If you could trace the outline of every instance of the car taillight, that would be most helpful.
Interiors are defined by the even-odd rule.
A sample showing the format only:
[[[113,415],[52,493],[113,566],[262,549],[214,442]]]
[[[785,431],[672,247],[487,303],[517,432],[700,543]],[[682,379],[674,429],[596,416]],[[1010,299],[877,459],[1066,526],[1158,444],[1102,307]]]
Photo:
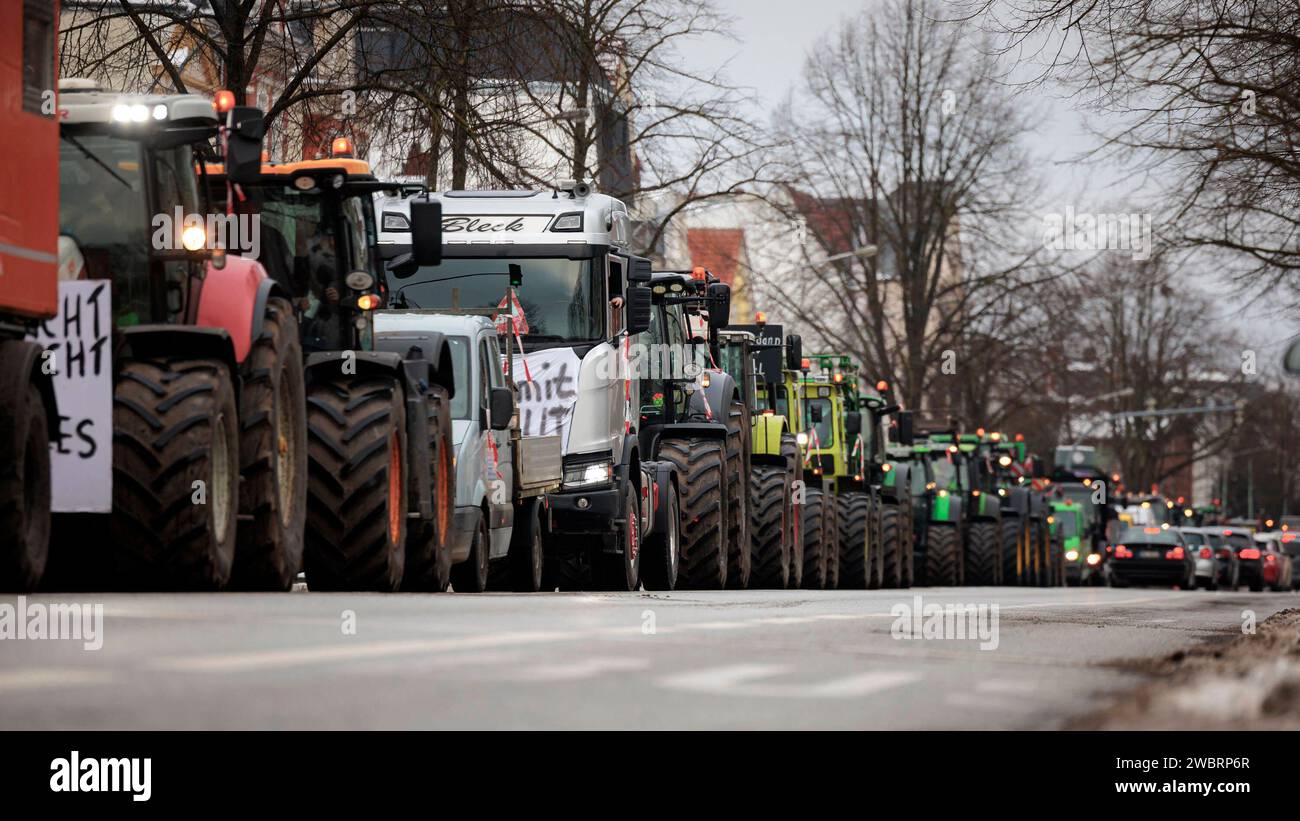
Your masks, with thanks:
[[[1213,557],[1213,553],[1211,549],[1207,547],[1203,547],[1200,551],[1200,558],[1205,559],[1210,559]]]
[[[1114,554],[1116,558],[1132,558],[1133,554],[1131,550],[1124,545],[1119,545],[1115,547]]]
[[[1268,554],[1264,559],[1266,563],[1274,563],[1276,560],[1276,556],[1272,554]]]
[[[1165,558],[1169,560],[1180,560],[1184,559],[1184,550],[1180,545],[1166,552]]]
[[[1248,548],[1240,550],[1239,557],[1246,560],[1258,560],[1261,555],[1259,549]]]

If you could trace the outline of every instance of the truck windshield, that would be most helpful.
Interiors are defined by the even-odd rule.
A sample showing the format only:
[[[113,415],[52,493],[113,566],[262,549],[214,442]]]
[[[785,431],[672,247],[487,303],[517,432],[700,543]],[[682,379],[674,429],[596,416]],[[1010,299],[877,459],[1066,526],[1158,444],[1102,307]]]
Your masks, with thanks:
[[[444,258],[439,265],[422,267],[410,276],[400,277],[389,271],[389,286],[397,306],[425,309],[488,309],[503,306],[509,281],[509,265],[519,265],[523,283],[516,291],[527,328],[524,337],[544,337],[561,342],[594,342],[604,338],[605,312],[602,286],[594,275],[592,261],[551,258]]]
[[[84,260],[84,279],[114,279],[112,298],[115,321],[121,326],[151,321],[153,313],[149,272],[150,229],[151,223],[143,169],[143,154],[140,142],[102,134],[72,134],[65,131],[61,134],[59,167],[60,181],[60,233],[75,242]]]

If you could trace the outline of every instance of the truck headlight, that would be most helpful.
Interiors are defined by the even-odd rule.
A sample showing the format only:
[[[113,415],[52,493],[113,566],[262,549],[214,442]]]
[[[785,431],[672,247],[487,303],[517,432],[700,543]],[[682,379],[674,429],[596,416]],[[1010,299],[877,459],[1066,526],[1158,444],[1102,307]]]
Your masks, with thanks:
[[[611,483],[613,478],[613,468],[612,461],[606,461],[582,463],[565,466],[563,483],[566,488],[588,487]]]

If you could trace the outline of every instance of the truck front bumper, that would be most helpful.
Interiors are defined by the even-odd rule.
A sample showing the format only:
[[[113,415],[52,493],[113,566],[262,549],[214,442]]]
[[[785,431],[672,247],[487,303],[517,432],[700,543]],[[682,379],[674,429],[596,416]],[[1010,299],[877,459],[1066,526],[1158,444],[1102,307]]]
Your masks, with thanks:
[[[603,489],[568,491],[546,494],[549,513],[549,531],[554,534],[609,535],[616,533],[621,522],[622,513],[620,509],[619,491],[617,485]]]

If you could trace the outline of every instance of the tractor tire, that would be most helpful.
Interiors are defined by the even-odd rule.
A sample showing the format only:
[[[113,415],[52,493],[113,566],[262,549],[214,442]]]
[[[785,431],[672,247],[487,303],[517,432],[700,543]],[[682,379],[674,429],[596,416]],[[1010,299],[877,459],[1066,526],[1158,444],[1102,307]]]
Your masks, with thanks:
[[[898,508],[900,544],[902,545],[902,561],[900,567],[900,587],[905,589],[913,586],[916,580],[915,559],[915,538],[912,526],[912,515],[910,506],[906,508]]]
[[[401,589],[414,592],[445,592],[451,580],[452,563],[450,538],[455,496],[455,470],[452,463],[454,446],[452,441],[450,403],[445,388],[433,385],[426,402],[430,460],[428,468],[431,478],[433,518],[429,520],[416,519],[408,522],[405,568]],[[421,500],[412,497],[408,503],[414,511]],[[414,490],[413,482],[408,484]]]
[[[744,589],[749,586],[752,569],[752,547],[749,533],[750,521],[750,417],[742,401],[733,401],[730,406],[727,424],[728,430],[726,441],[726,484],[728,520],[727,534],[728,546],[728,574],[726,586],[732,589]]]
[[[51,470],[49,450],[49,421],[41,393],[35,385],[28,383],[27,388],[14,396],[0,397],[3,408],[0,413],[4,420],[3,445],[0,449],[0,591],[22,593],[33,591],[42,580],[48,560],[51,528]]]
[[[966,550],[966,581],[968,585],[984,586],[997,584],[1001,568],[1000,543],[1000,530],[997,522],[989,521],[979,521],[972,523],[968,531]]]
[[[870,574],[872,565],[869,556],[872,547],[869,541],[869,534],[871,526],[871,499],[866,493],[850,492],[841,497],[841,514],[838,519],[839,525],[840,549],[839,586],[850,589],[865,589],[871,586]]]
[[[621,551],[616,554],[603,551],[597,551],[595,570],[599,589],[617,592],[635,592],[640,585],[641,537],[640,506],[636,487],[629,482],[624,491],[622,508],[625,525],[619,533]]]
[[[509,585],[516,592],[537,592],[542,590],[544,563],[544,547],[540,512],[542,500],[536,498],[524,500],[515,510],[511,539],[507,560]]]
[[[309,589],[390,592],[398,590],[404,577],[409,496],[405,488],[408,474],[404,390],[394,378],[384,377],[341,376],[312,382],[307,389],[309,484],[304,561]]]
[[[840,496],[828,493],[825,498],[828,504],[828,514],[826,518],[828,533],[828,541],[826,577],[825,589],[837,589],[839,584],[841,545],[841,533],[842,529],[841,518],[843,514],[843,501]]]
[[[111,532],[118,581],[130,589],[221,590],[229,583],[236,553],[239,488],[239,420],[231,374],[222,363],[203,359],[163,358],[151,360],[127,360],[120,365],[113,396],[113,508]]]
[[[646,589],[652,591],[671,591],[677,588],[681,549],[681,521],[679,495],[676,485],[672,484],[668,492],[667,507],[665,519],[668,523],[667,530],[644,540],[644,550],[641,562],[641,571],[643,583]]]
[[[959,586],[962,578],[961,567],[961,546],[957,527],[931,524],[926,554],[926,572],[927,584],[933,586]]]
[[[787,521],[790,565],[787,575],[787,588],[799,588],[802,580],[804,545],[803,520],[805,511],[806,491],[803,481],[803,463],[802,454],[795,438],[792,434],[786,433],[781,436],[781,453],[786,463],[786,482],[791,501],[790,509],[791,515]]]
[[[829,520],[832,513],[827,502],[826,494],[820,488],[807,488],[804,515],[804,560],[801,581],[803,589],[824,589],[826,585],[826,577],[828,552],[831,548],[829,541]]]
[[[302,356],[297,325],[290,302],[280,297],[269,298],[262,333],[255,341],[243,367],[240,400],[240,473],[238,541],[231,586],[242,590],[289,591],[302,567],[307,494],[307,448],[305,418],[305,391]]]
[[[901,519],[901,513],[896,506],[886,506],[882,512],[881,569],[881,587],[887,589],[901,588],[903,579],[902,570],[906,557],[902,556],[905,543],[903,530],[905,526]]]
[[[728,561],[726,518],[722,496],[724,453],[722,443],[705,440],[665,439],[660,442],[659,458],[674,463],[682,483],[680,501],[680,555],[677,580],[679,589],[718,589],[726,586]]]
[[[788,586],[790,567],[790,545],[789,523],[791,508],[786,472],[782,467],[759,465],[752,469],[753,498],[750,513],[750,535],[753,546],[753,560],[750,581],[751,588],[772,589],[783,589]]]
[[[1027,576],[1025,568],[1018,568],[1018,554],[1021,544],[1021,540],[1025,538],[1025,523],[1019,516],[1004,516],[1001,522],[1000,532],[1002,570],[1002,585],[1023,585]]]
[[[451,586],[454,593],[480,593],[488,590],[491,571],[490,555],[491,549],[491,534],[488,511],[483,510],[471,542],[470,555],[463,561],[453,566],[451,572]]]
[[[884,547],[882,514],[884,507],[883,501],[878,497],[870,500],[871,507],[870,511],[867,559],[867,589],[878,589],[883,586],[883,551]]]

